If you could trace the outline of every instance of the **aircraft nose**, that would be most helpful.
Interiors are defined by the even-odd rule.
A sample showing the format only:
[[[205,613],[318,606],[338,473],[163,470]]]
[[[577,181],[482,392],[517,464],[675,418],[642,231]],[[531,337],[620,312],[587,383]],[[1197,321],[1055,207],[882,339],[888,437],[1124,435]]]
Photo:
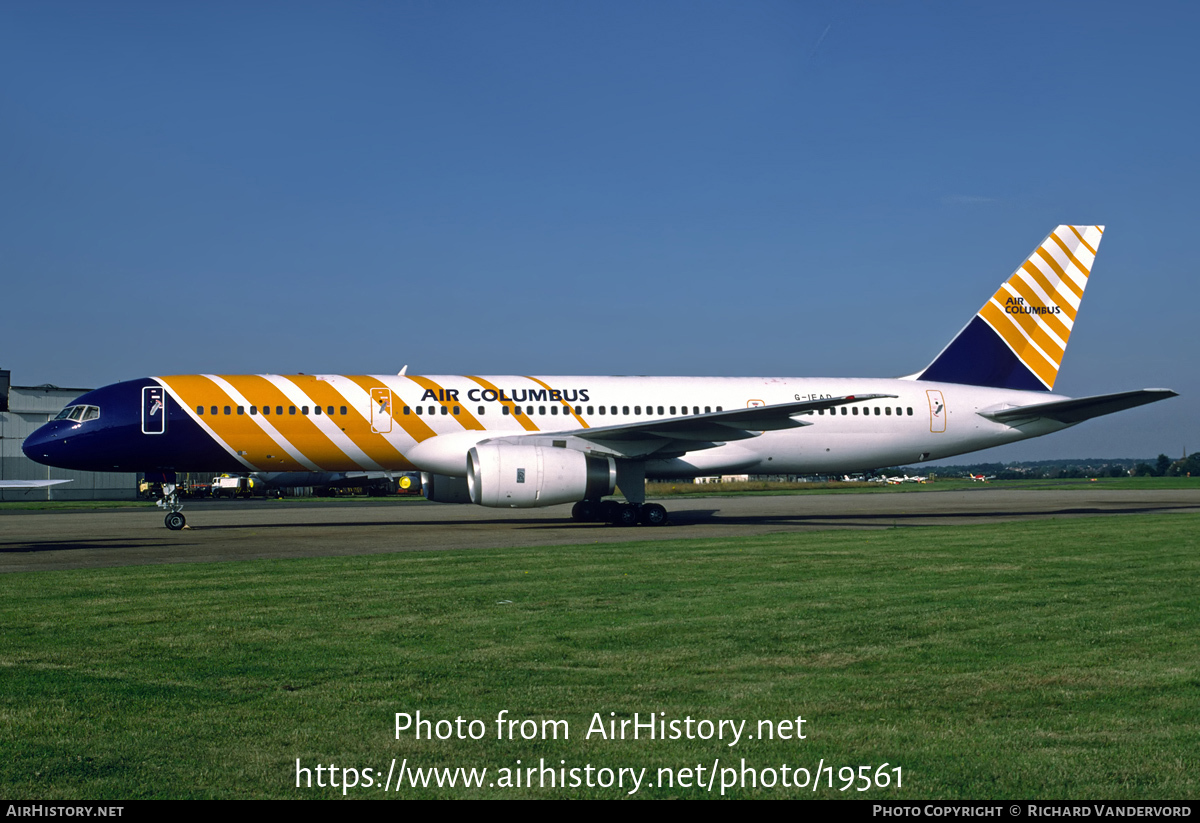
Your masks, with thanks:
[[[21,447],[25,455],[30,459],[40,463],[52,465],[56,455],[61,449],[61,438],[58,431],[58,427],[52,422],[42,426],[26,437]]]

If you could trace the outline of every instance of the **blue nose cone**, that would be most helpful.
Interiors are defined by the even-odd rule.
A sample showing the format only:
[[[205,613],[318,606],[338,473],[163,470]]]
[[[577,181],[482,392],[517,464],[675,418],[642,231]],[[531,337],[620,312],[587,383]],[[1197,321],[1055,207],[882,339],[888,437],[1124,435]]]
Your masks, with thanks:
[[[65,436],[69,431],[69,421],[52,421],[39,428],[25,439],[22,445],[22,450],[28,458],[42,464],[60,466],[65,452],[63,441]],[[63,430],[63,423],[68,423],[67,431]]]

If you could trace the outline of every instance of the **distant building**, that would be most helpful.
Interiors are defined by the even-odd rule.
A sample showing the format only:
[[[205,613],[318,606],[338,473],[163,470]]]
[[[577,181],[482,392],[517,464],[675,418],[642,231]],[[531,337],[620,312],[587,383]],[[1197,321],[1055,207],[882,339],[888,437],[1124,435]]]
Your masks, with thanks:
[[[0,370],[0,480],[71,479],[71,483],[40,489],[0,489],[0,501],[134,499],[137,495],[137,475],[133,473],[75,471],[48,467],[28,459],[21,450],[21,445],[27,436],[56,415],[73,400],[89,390],[82,388],[62,388],[47,384],[39,386],[11,386],[9,370]]]

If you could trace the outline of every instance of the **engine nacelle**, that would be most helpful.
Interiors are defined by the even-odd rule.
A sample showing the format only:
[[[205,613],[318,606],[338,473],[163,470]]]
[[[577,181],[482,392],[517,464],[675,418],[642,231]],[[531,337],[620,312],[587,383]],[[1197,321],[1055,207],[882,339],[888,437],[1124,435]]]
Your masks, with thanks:
[[[475,446],[468,454],[468,482],[471,501],[482,506],[527,508],[547,506],[598,498],[614,492],[616,480],[616,467],[614,458],[590,456],[572,449],[500,444]]]
[[[472,502],[467,480],[466,478],[421,472],[422,493],[427,499],[433,502],[463,504]]]

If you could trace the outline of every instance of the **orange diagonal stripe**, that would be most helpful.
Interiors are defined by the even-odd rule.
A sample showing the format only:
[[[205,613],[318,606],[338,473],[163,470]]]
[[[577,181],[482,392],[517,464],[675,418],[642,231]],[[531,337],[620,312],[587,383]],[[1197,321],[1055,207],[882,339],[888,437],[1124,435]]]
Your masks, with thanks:
[[[337,414],[329,417],[359,449],[378,465],[387,469],[408,465],[401,452],[386,439],[371,431],[370,422],[329,382],[309,375],[287,376],[289,381],[295,384],[311,398],[315,405],[322,405],[326,411],[332,406]],[[349,406],[347,415],[340,415],[341,406]]]
[[[589,428],[588,424],[584,421],[582,417],[575,413],[573,408],[567,400],[563,399],[560,401],[575,418],[583,428]],[[540,385],[550,391],[554,391],[549,385],[535,377],[527,376],[528,379]]]
[[[526,414],[523,413],[512,416],[528,431],[540,431],[534,422]],[[476,382],[484,388],[491,390],[497,393],[498,399],[503,393],[489,382],[479,377],[467,375],[467,378]],[[511,412],[516,405],[512,400],[498,400],[509,408]]]

